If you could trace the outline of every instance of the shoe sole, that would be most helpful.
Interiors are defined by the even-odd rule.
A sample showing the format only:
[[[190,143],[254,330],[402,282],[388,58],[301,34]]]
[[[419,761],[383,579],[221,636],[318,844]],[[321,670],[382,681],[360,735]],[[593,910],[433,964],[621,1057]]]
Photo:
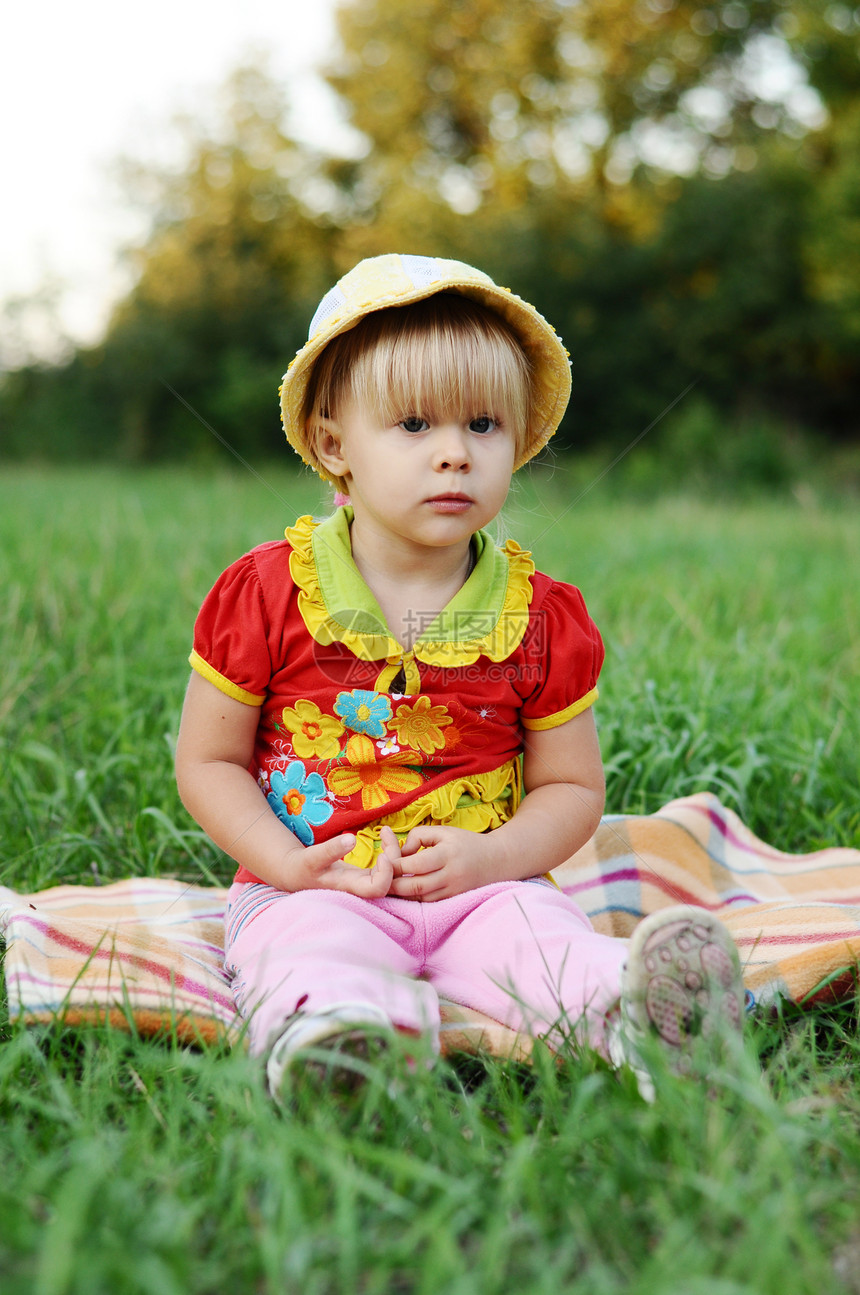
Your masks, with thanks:
[[[388,1039],[383,1032],[364,1029],[350,1029],[321,1041],[304,1051],[299,1051],[293,1059],[293,1065],[298,1064],[319,1083],[325,1083],[345,1092],[357,1091],[367,1082],[366,1067],[377,1061],[388,1048]]]
[[[644,1029],[651,1027],[669,1048],[680,1049],[693,1037],[712,1037],[741,1031],[744,1013],[744,993],[737,951],[731,936],[719,920],[703,910],[687,906],[678,906],[649,915],[634,931],[623,976],[624,991],[634,1026]]]
[[[377,1055],[387,1046],[393,1028],[384,1013],[361,1016],[352,1005],[339,1006],[338,1012],[321,1013],[310,1022],[298,1015],[272,1046],[266,1062],[267,1085],[271,1096],[277,1101],[281,1101],[281,1091],[287,1071],[300,1065],[318,1077],[336,1081],[347,1076],[354,1083],[364,1065],[365,1071],[372,1051]],[[345,1015],[348,1007],[351,1017]]]

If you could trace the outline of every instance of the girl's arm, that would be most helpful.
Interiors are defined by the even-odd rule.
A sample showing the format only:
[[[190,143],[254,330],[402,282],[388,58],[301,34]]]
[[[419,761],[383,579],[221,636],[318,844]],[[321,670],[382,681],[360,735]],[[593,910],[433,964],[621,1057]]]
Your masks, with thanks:
[[[383,854],[396,873],[389,894],[428,901],[440,899],[497,881],[526,879],[548,871],[562,863],[590,839],[599,824],[605,797],[604,775],[593,714],[590,709],[557,728],[526,733],[523,771],[526,794],[511,821],[488,833],[474,833],[451,827],[415,827],[399,851],[394,833],[383,827],[385,847]]]
[[[219,847],[263,881],[287,892],[313,888],[346,890],[366,898],[387,894],[393,874],[389,861],[378,862],[373,869],[361,869],[343,862],[343,856],[356,843],[353,834],[340,835],[327,842],[305,847],[271,809],[257,782],[249,771],[260,714],[259,708],[234,700],[196,673],[192,673],[184,704],[176,752],[176,772],[178,788],[185,807]]]

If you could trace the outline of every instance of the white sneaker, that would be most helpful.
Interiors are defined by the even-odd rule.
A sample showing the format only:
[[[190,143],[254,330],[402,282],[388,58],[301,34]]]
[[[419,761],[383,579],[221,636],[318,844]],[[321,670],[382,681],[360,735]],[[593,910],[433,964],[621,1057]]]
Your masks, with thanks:
[[[372,1004],[346,1002],[332,1005],[317,1012],[300,1012],[293,1016],[282,1033],[276,1039],[270,1050],[266,1065],[267,1086],[272,1097],[279,1101],[285,1074],[292,1063],[309,1049],[332,1050],[331,1063],[308,1058],[308,1064],[318,1069],[321,1075],[330,1077],[335,1073],[354,1084],[361,1079],[361,1072],[345,1063],[351,1057],[366,1057],[370,1040],[382,1041],[395,1030],[385,1011]]]
[[[643,1066],[637,1043],[652,1034],[662,1042],[674,1071],[684,1073],[689,1067],[690,1055],[703,1039],[716,1048],[725,1039],[742,1035],[744,1014],[744,991],[736,945],[725,926],[708,911],[684,904],[660,910],[643,920],[634,930],[622,976],[621,1014],[615,1028],[610,1027],[610,1055],[615,1062],[626,1061],[635,1071],[644,1098],[653,1100],[653,1084]]]

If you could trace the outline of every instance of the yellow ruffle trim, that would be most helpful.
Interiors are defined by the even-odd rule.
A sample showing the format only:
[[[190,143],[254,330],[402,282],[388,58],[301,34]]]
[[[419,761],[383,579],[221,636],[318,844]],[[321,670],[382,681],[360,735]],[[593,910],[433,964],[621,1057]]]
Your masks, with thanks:
[[[512,818],[522,799],[521,764],[516,757],[494,770],[454,780],[415,800],[402,809],[376,820],[373,825],[359,830],[356,845],[345,857],[345,861],[363,868],[371,867],[380,849],[380,828],[385,825],[390,826],[402,843],[413,828],[425,824],[456,827],[477,832],[485,832],[500,826]]]
[[[533,593],[531,578],[536,569],[529,552],[524,550],[514,540],[507,540],[501,549],[508,561],[508,579],[502,611],[496,624],[490,632],[480,638],[451,642],[420,639],[413,646],[414,655],[425,664],[437,666],[453,666],[470,665],[483,655],[495,662],[506,660],[520,645],[528,627],[530,605]]]
[[[323,645],[342,643],[361,660],[377,661],[383,658],[400,661],[402,654],[400,646],[390,635],[359,631],[343,625],[330,616],[323,599],[315,564],[312,545],[312,535],[317,524],[310,515],[306,515],[299,518],[294,526],[286,528],[285,537],[293,550],[290,556],[290,573],[297,588],[299,610],[305,624],[315,641]]]
[[[293,550],[290,559],[290,573],[298,589],[299,611],[310,634],[320,644],[342,643],[362,661],[386,661],[394,678],[404,660],[412,656],[425,664],[444,667],[458,667],[472,664],[482,655],[495,662],[506,660],[521,643],[527,629],[532,592],[531,577],[536,570],[530,554],[511,539],[505,542],[502,551],[508,560],[508,577],[503,606],[496,625],[486,635],[474,639],[455,641],[436,641],[419,638],[408,653],[391,635],[361,631],[343,625],[329,615],[322,595],[313,555],[312,536],[316,524],[310,516],[302,516],[293,527],[286,528],[285,535]]]

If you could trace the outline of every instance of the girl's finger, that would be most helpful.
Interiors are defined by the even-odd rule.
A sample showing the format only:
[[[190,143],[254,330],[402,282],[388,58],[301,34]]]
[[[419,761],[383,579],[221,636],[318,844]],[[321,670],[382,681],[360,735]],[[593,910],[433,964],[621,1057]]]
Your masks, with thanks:
[[[335,863],[342,860],[347,853],[353,848],[356,842],[356,835],[347,833],[316,845],[307,847],[306,860],[313,868],[323,871]]]
[[[365,898],[377,898],[387,894],[393,878],[391,866],[381,857],[372,868],[362,868],[348,864],[332,868],[327,877],[331,888],[347,892]]]
[[[426,847],[407,857],[403,855],[400,876],[420,875],[425,876],[438,871],[445,866],[446,861],[443,850],[432,847]]]
[[[440,839],[439,829],[433,825],[424,825],[412,829],[400,849],[403,855],[410,855],[438,843]]]
[[[366,875],[368,879],[368,889],[365,893],[370,897],[375,898],[387,895],[394,878],[392,863],[382,854],[371,869],[366,870]]]
[[[383,847],[378,857],[379,861],[385,860],[386,864],[391,866],[394,877],[402,876],[403,870],[400,846],[397,838],[391,827],[383,826],[380,831],[380,840]]]
[[[380,828],[380,839],[383,845],[385,852],[390,855],[400,853],[400,846],[396,835],[390,826],[385,825]]]
[[[429,902],[440,896],[439,893],[444,887],[440,880],[431,875],[414,875],[393,879],[388,893],[396,897],[417,900],[423,902]]]

